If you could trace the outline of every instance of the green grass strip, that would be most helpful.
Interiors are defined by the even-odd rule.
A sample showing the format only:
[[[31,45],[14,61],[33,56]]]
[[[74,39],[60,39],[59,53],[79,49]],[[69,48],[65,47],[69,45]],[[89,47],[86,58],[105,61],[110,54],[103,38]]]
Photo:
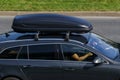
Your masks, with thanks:
[[[120,0],[0,0],[0,11],[120,11]]]

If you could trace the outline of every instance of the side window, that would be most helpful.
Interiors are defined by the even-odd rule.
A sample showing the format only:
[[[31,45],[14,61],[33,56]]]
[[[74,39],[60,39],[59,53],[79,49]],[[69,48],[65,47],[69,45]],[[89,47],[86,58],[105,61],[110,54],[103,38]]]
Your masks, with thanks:
[[[95,54],[86,49],[82,47],[70,44],[63,44],[61,45],[64,58],[66,60],[80,61],[93,61],[96,56]]]
[[[29,58],[32,59],[37,59],[50,60],[54,60],[58,59],[59,56],[58,55],[56,44],[45,44],[41,45],[35,45],[29,46]]]
[[[3,59],[16,59],[17,56],[19,52],[20,48],[21,47],[12,47],[14,48],[9,48],[5,50],[0,54],[0,58]]]
[[[27,46],[24,46],[20,48],[20,51],[17,57],[19,59],[28,59],[28,57]]]

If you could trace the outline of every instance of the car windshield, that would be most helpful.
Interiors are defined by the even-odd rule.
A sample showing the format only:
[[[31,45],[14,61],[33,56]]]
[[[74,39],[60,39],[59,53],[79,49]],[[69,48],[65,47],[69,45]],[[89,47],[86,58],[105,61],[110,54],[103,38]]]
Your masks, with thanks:
[[[94,33],[91,33],[89,39],[88,45],[100,52],[107,57],[109,57],[111,59],[116,59],[119,55],[119,53],[120,49],[119,51],[120,47],[119,44],[116,43],[112,41],[102,37]]]

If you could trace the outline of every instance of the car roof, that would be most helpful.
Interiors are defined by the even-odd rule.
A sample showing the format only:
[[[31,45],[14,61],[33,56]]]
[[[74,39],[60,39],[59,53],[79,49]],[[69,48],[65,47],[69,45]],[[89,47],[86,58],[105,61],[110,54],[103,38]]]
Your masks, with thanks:
[[[12,31],[11,31],[7,33],[5,33],[0,35],[0,42],[14,40],[18,41],[17,40],[33,39],[35,38],[36,33],[20,33]],[[44,38],[48,39],[51,38],[56,39],[54,38],[59,39],[65,39],[66,33],[60,33],[56,34],[52,33],[39,33],[39,35],[40,39]],[[76,34],[72,33],[70,35],[70,39],[77,40],[83,43],[87,43],[88,42],[86,37],[80,34],[78,34],[74,33]]]

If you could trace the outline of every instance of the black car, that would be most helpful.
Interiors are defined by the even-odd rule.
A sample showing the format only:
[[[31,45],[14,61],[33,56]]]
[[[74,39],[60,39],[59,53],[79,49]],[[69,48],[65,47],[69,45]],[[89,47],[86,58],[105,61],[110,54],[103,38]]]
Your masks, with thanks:
[[[120,44],[107,39],[100,36],[96,34],[91,32],[93,28],[91,24],[85,20],[74,17],[62,15],[54,14],[32,14],[28,15],[22,15],[16,16],[14,20],[12,25],[13,31],[5,33],[0,35],[0,80],[73,80],[77,79],[84,80],[120,80]],[[73,58],[72,56],[75,52],[78,56],[83,56],[87,54],[88,53],[92,53],[92,55],[87,57],[84,59],[79,61]]]

